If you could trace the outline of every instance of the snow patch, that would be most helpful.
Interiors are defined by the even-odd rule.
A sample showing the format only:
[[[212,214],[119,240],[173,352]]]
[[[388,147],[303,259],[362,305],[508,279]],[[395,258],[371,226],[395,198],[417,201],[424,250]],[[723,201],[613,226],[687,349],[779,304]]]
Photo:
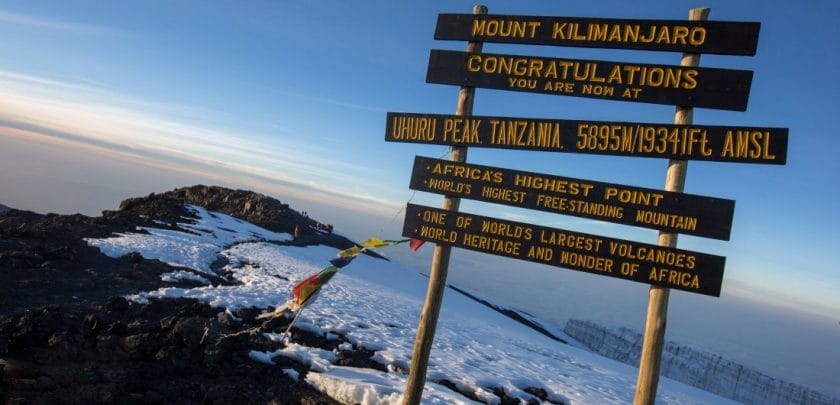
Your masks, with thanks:
[[[165,273],[161,275],[161,280],[168,282],[173,282],[173,283],[184,280],[196,281],[206,285],[210,285],[210,281],[206,279],[206,278],[192,272],[180,270],[173,272]]]
[[[395,405],[402,404],[406,381],[405,376],[398,374],[381,372],[373,370],[335,366],[327,373],[321,373],[311,372],[307,374],[306,381],[317,389],[323,392],[342,403],[370,405]],[[451,404],[456,405],[477,404],[476,402],[469,400],[445,387],[431,383],[426,383],[421,404]]]
[[[164,229],[141,227],[139,228],[149,234],[125,233],[115,237],[100,239],[85,239],[88,244],[99,248],[103,254],[116,258],[132,252],[137,252],[147,259],[156,259],[176,267],[184,267],[209,274],[214,274],[209,267],[225,247],[248,241],[291,241],[291,235],[269,231],[257,226],[220,213],[211,213],[200,207],[191,205],[185,207],[199,217],[194,223],[177,223],[178,227],[188,232],[182,232]]]
[[[300,376],[299,372],[293,369],[289,368],[285,368],[281,370],[287,375],[293,379],[293,380],[298,381],[300,380]]]
[[[633,398],[637,369],[572,346],[555,341],[469,298],[450,290],[445,295],[429,364],[423,404],[471,404],[467,397],[433,382],[445,380],[487,403],[498,402],[492,390],[503,389],[508,396],[526,401],[534,397],[524,390],[531,388],[543,389],[550,399],[559,399],[566,403],[631,403]],[[298,326],[326,336],[343,336],[347,341],[342,347],[375,350],[373,360],[386,366],[388,372],[337,366],[335,352],[300,345],[281,335],[265,334],[280,347],[274,352],[251,351],[250,359],[270,363],[277,356],[286,356],[309,368],[305,381],[342,402],[369,404],[400,403],[406,376],[396,371],[409,369],[416,329],[428,282],[423,275],[395,263],[362,255],[337,274],[300,316]],[[206,285],[193,288],[165,288],[134,295],[132,299],[143,303],[151,297],[190,297],[230,311],[245,307],[267,308],[282,305],[290,298],[290,290],[298,282],[324,268],[337,253],[336,249],[324,246],[298,247],[265,242],[290,239],[287,234],[276,234],[222,214],[210,214],[199,207],[190,207],[200,218],[193,224],[178,224],[185,232],[144,228],[148,234],[126,234],[113,238],[87,240],[114,258],[135,250],[148,258],[154,258],[198,271],[211,273],[210,264],[220,255],[228,260],[224,270],[236,284],[227,286]],[[658,404],[723,404],[727,400],[663,377],[659,386]]]
[[[275,365],[275,364],[272,360],[270,355],[264,352],[254,351],[250,351],[249,354],[249,358],[258,362],[259,362],[271,365]]]

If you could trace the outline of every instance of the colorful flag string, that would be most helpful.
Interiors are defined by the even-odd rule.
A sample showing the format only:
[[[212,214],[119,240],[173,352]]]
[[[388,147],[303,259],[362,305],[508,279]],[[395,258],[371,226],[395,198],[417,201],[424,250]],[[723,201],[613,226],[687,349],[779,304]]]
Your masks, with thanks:
[[[292,298],[272,312],[260,315],[256,319],[263,319],[281,316],[287,312],[296,312],[295,316],[283,334],[287,335],[304,309],[318,297],[323,287],[337,274],[339,270],[351,263],[358,255],[372,249],[376,249],[408,242],[411,250],[416,251],[425,242],[415,239],[387,240],[371,237],[358,245],[339,251],[336,257],[330,260],[330,265],[319,272],[308,276],[296,284],[292,289]]]

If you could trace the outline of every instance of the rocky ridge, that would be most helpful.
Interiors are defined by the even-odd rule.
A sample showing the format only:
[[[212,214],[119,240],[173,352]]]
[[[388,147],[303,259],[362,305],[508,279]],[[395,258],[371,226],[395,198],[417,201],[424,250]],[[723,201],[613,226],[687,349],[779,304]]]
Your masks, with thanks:
[[[252,192],[217,187],[195,186],[123,201],[117,211],[104,211],[102,216],[40,214],[13,209],[0,212],[0,400],[4,403],[138,403],[142,402],[332,404],[336,401],[285,374],[282,369],[247,359],[250,349],[276,347],[261,334],[237,333],[254,328],[269,332],[281,332],[289,321],[278,317],[267,323],[256,319],[257,309],[250,308],[231,315],[191,299],[154,299],[147,306],[127,301],[120,296],[169,286],[188,286],[191,281],[163,282],[159,274],[175,270],[172,266],[134,254],[111,259],[87,244],[83,238],[100,238],[145,227],[172,228],[195,217],[183,205],[194,204],[252,222],[270,230],[291,233],[297,225],[301,236],[291,243],[298,245],[322,244],[344,249],[354,243],[335,234],[311,231],[318,223],[275,199]],[[295,329],[292,340],[331,351],[347,340],[329,340]],[[374,353],[356,349],[339,352],[340,365],[376,367],[369,359]],[[296,369],[303,377],[308,368],[292,363],[283,366]],[[222,277],[212,283],[225,283]]]

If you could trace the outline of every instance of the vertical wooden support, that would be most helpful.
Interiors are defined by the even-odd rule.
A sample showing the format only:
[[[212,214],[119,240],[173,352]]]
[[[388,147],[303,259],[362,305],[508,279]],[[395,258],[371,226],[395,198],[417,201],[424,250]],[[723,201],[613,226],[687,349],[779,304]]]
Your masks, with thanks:
[[[667,312],[670,289],[657,286],[651,286],[649,292],[649,300],[637,383],[634,400],[634,405],[652,405],[655,401],[660,371],[662,352],[664,344],[667,320]],[[665,191],[684,192],[688,161],[684,160],[670,160],[667,167],[665,186]],[[693,123],[693,108],[677,106],[675,114],[675,124],[689,125]],[[658,242],[660,246],[676,247],[678,235],[674,233],[660,232]],[[700,54],[683,53],[680,66],[698,67],[700,58]],[[689,20],[707,20],[710,12],[710,8],[696,8],[689,11]]]
[[[425,302],[420,316],[403,403],[405,405],[416,405],[420,403],[425,382],[428,363],[445,288],[451,250],[451,246],[437,244],[434,251],[430,271],[430,277]],[[455,114],[459,116],[472,116],[475,87],[461,87]],[[451,146],[450,161],[465,162],[467,155],[467,147]],[[445,196],[442,206],[443,210],[458,211],[460,203],[460,198]],[[482,42],[469,42],[467,46],[467,52],[478,53],[482,51]],[[475,5],[472,14],[487,14],[487,8],[482,5]]]

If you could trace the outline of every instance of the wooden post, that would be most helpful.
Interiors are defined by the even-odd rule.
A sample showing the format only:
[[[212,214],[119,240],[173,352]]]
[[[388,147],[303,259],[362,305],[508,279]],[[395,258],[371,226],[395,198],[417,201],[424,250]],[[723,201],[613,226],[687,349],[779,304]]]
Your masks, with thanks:
[[[428,363],[445,288],[451,250],[451,246],[437,244],[434,251],[430,271],[430,277],[425,302],[420,316],[403,403],[405,405],[416,405],[420,403],[425,382]],[[460,87],[455,115],[468,116],[472,115],[475,87]],[[467,147],[451,146],[450,161],[465,162],[467,155]],[[458,211],[460,203],[460,198],[445,196],[442,208],[451,211]],[[466,51],[478,53],[482,51],[482,42],[469,42]],[[487,8],[482,5],[474,5],[473,14],[487,14]]]
[[[667,320],[667,312],[670,289],[657,286],[651,286],[649,292],[649,301],[641,354],[639,372],[633,405],[652,405],[655,401],[659,377],[662,352],[664,344]],[[665,186],[665,191],[684,192],[688,161],[684,160],[670,160],[667,167]],[[675,114],[675,124],[689,125],[693,123],[693,108],[677,106]],[[660,246],[676,247],[678,234],[664,232],[660,232],[658,242]],[[680,65],[694,67],[699,66],[700,54],[683,53]],[[710,8],[696,8],[689,11],[689,20],[707,20]]]

